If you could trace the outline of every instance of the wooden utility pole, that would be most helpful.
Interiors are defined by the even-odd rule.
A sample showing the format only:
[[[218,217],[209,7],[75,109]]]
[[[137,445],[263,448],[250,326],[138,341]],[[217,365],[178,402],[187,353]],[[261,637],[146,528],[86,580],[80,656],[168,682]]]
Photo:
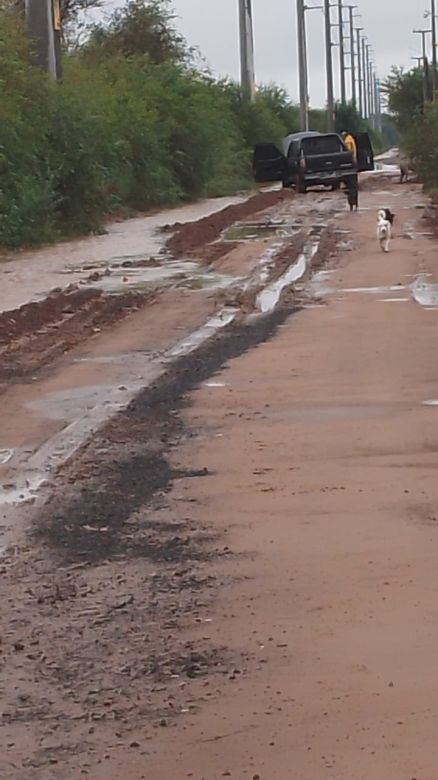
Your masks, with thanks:
[[[327,115],[328,119],[327,123],[328,131],[333,132],[335,128],[334,103],[333,73],[332,40],[332,28],[330,11],[331,5],[330,0],[324,0],[325,26],[326,67],[327,97]]]
[[[60,39],[61,31],[60,8],[59,0],[25,0],[25,10],[29,34],[33,41],[33,60],[35,64],[45,70],[55,79],[61,79],[61,60]]]
[[[252,102],[255,98],[256,89],[255,84],[255,70],[254,45],[252,7],[252,0],[239,0],[240,43],[241,79],[241,85],[243,93]]]
[[[309,100],[308,77],[307,46],[306,26],[305,15],[305,0],[297,0],[297,24],[298,46],[299,76],[300,115],[300,129],[306,132],[309,128]]]

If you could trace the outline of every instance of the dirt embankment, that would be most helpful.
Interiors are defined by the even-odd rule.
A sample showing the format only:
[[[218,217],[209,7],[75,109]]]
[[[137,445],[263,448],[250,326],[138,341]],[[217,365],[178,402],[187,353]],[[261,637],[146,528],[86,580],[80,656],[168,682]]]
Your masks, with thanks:
[[[99,290],[71,287],[65,290],[56,290],[43,300],[26,304],[18,309],[0,314],[0,381],[9,381],[25,377],[36,372],[102,329],[111,325],[155,299],[156,295],[151,293],[128,292],[122,295],[108,295]]]
[[[290,191],[284,190],[277,190],[269,192],[260,193],[240,204],[230,206],[222,210],[195,222],[167,226],[163,231],[172,233],[166,245],[168,251],[175,257],[200,256],[205,262],[213,262],[221,257],[230,250],[230,243],[211,247],[209,245],[218,240],[224,230],[235,223],[274,206],[286,200],[293,198],[294,194]]]

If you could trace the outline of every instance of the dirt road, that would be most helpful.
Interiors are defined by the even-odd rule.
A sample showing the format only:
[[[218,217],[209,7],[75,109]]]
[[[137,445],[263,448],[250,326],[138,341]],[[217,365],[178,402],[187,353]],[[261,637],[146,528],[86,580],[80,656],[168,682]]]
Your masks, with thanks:
[[[256,302],[273,298],[286,268],[275,230],[266,247],[257,234],[220,259],[219,272],[247,275],[269,249],[277,259],[275,270],[238,305],[239,317],[193,351],[179,351],[149,385],[139,379],[132,399],[63,464],[35,503],[11,503],[6,516],[7,546],[3,558],[1,685],[3,705],[1,775],[9,780],[70,780],[77,777],[164,780],[191,777],[196,780],[245,779],[436,780],[435,709],[437,699],[435,605],[438,586],[434,546],[438,522],[436,469],[438,396],[436,321],[438,314],[436,243],[423,216],[421,191],[414,185],[402,187],[377,181],[362,193],[360,214],[328,212],[326,202],[315,204],[320,227],[325,214],[331,238],[315,249],[314,266],[284,291],[278,306],[262,315]],[[78,371],[77,350],[93,350],[108,387],[123,380],[124,360],[105,368],[111,340],[124,356],[128,338],[143,372],[144,354],[139,355],[143,317],[154,319],[143,309],[68,355],[68,363],[50,363],[36,382],[46,400],[50,383],[65,383],[68,372]],[[202,295],[180,308],[164,333],[165,314],[157,317],[154,340],[168,347],[194,301],[205,301],[183,332],[189,333],[217,310],[217,299]],[[384,257],[375,245],[375,211],[384,204],[398,214],[391,254]],[[17,384],[23,409],[32,412],[34,442],[45,442],[43,406],[28,405],[35,383]],[[268,212],[271,228],[276,215],[298,214],[293,200]],[[24,423],[10,423],[10,437],[25,442]],[[286,252],[302,252],[299,242]],[[11,386],[4,397],[13,405]]]

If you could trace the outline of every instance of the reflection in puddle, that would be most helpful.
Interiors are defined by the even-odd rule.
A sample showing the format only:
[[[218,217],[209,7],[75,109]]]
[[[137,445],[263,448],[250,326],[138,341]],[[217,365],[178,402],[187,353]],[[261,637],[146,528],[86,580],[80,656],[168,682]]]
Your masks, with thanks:
[[[347,288],[341,290],[340,292],[345,293],[372,294],[382,294],[401,291],[407,289],[404,285],[392,285],[391,286],[371,287]]]
[[[308,267],[318,251],[321,239],[313,237],[306,245],[302,253],[297,260],[281,277],[270,284],[257,296],[256,303],[259,310],[263,313],[267,313],[274,310],[279,301],[283,290],[303,277]]]
[[[131,266],[124,268],[117,266],[111,266],[107,274],[89,285],[111,294],[122,294],[128,291],[146,291],[168,283],[191,289],[217,288],[224,289],[240,282],[241,278],[219,274],[206,270],[202,270],[198,263],[191,261],[171,261],[160,265],[154,264],[150,266]]]
[[[302,226],[304,220],[298,220],[293,223],[280,222],[278,223],[273,222],[248,224],[235,224],[223,233],[222,240],[226,242],[241,242],[256,240],[262,238],[287,238],[293,236]]]

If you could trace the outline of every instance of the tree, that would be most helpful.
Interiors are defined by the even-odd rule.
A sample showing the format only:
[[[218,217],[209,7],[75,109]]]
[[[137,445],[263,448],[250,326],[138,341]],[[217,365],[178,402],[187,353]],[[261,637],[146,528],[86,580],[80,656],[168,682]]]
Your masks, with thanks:
[[[424,108],[424,96],[423,92],[424,86],[422,69],[416,68],[408,71],[398,68],[393,68],[388,78],[383,85],[383,92],[387,95],[389,112],[394,118],[397,125],[401,132],[409,131],[415,121],[422,115]]]
[[[352,103],[337,103],[335,109],[335,129],[338,134],[344,131],[353,133],[357,133],[367,129],[366,124],[355,107]]]
[[[168,0],[128,0],[125,6],[114,12],[108,24],[98,24],[93,27],[85,51],[89,55],[96,56],[100,59],[107,57],[116,59],[121,58],[129,59],[137,56],[146,55],[153,64],[160,64],[166,62],[181,62],[188,58],[189,52],[184,39],[176,31],[173,25],[173,16],[169,9]]]

